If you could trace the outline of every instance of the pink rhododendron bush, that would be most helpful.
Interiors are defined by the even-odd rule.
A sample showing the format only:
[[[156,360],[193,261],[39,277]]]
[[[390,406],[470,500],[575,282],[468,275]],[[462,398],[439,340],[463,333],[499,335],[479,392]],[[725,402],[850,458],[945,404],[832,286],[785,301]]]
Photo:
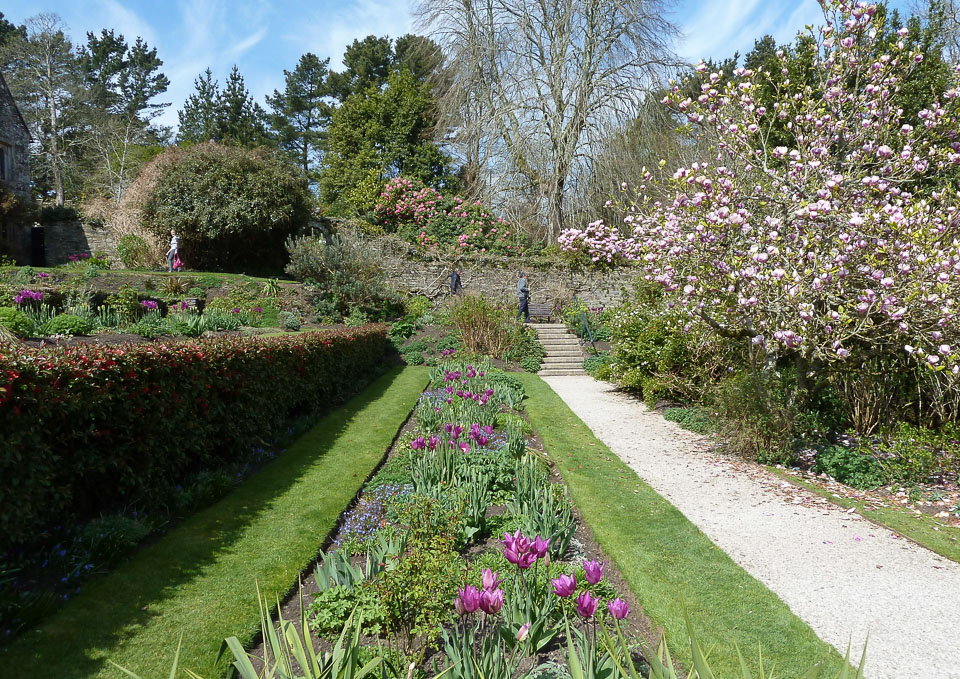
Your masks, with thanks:
[[[445,197],[436,190],[415,180],[399,177],[388,182],[375,207],[375,222],[389,233],[396,233],[405,240],[428,250],[443,250],[466,254],[496,254],[521,256],[528,252],[531,244],[510,222],[494,214],[492,210],[478,202],[467,201],[458,196]]]
[[[911,120],[894,103],[904,81],[925,57],[906,48],[902,38],[885,53],[879,48],[875,6],[840,2],[824,6],[827,24],[811,34],[814,42],[811,77],[802,83],[790,80],[783,52],[776,53],[783,68],[781,74],[738,69],[732,74],[703,72],[702,92],[695,98],[684,97],[678,83],[663,100],[690,129],[712,140],[712,158],[660,176],[647,171],[626,209],[625,226],[619,230],[597,224],[563,234],[564,247],[585,250],[594,261],[631,261],[641,268],[645,279],[664,287],[664,304],[725,337],[747,341],[771,358],[790,356],[797,362],[799,387],[813,386],[836,363],[857,361],[867,354],[895,353],[934,369],[942,386],[953,389],[960,366],[957,311],[960,288],[960,195],[954,186],[960,161],[960,105],[957,86],[939,95]],[[761,104],[759,92],[772,87],[775,95]],[[791,139],[790,146],[774,145],[773,136]]]

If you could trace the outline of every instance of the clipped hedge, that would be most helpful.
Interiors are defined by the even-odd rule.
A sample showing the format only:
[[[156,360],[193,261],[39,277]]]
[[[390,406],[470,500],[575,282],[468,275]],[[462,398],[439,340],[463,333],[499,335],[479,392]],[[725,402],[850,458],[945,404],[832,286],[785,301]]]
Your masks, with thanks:
[[[34,540],[44,527],[78,518],[91,518],[118,504],[134,503],[158,489],[171,487],[191,472],[216,468],[246,449],[273,439],[296,414],[315,411],[338,402],[360,389],[381,362],[385,352],[387,325],[370,325],[359,328],[268,338],[220,338],[159,344],[30,349],[0,347],[0,555]]]

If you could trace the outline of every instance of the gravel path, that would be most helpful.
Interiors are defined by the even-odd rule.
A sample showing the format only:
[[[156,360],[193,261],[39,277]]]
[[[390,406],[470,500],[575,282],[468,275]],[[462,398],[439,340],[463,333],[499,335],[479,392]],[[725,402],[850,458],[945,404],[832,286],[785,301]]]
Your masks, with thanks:
[[[864,641],[869,634],[866,671],[867,678],[935,677],[960,679],[957,644],[960,634],[960,566],[766,472],[760,467],[711,454],[705,438],[682,429],[606,383],[579,376],[544,379],[606,445],[752,575],[771,589],[824,640],[844,653],[850,643],[852,658],[859,659]]]

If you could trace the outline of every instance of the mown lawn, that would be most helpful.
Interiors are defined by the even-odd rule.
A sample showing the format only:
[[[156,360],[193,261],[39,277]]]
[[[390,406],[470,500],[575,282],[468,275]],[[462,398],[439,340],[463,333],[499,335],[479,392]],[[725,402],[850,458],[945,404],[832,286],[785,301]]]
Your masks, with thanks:
[[[341,514],[384,455],[429,379],[424,368],[395,369],[382,376],[346,405],[329,414],[278,458],[217,504],[193,516],[121,565],[115,572],[91,584],[36,631],[29,631],[0,653],[10,673],[75,679],[125,676],[105,662],[109,659],[148,679],[167,675],[179,636],[184,635],[180,665],[210,679],[226,672],[226,661],[214,665],[223,638],[236,634],[246,644],[260,629],[256,584],[269,599],[287,592],[316,555]]]
[[[843,659],[832,647],[820,640],[809,626],[793,614],[775,594],[741,568],[674,507],[652,489],[603,444],[545,383],[534,375],[519,375],[529,396],[526,403],[531,423],[541,436],[546,450],[568,483],[575,502],[605,553],[612,559],[654,623],[663,627],[672,653],[688,669],[692,662],[681,602],[685,603],[701,646],[710,652],[711,665],[718,676],[740,676],[736,645],[741,649],[754,673],[759,668],[757,648],[762,647],[765,670],[775,664],[777,677],[798,677],[818,661],[836,673],[843,665]]]

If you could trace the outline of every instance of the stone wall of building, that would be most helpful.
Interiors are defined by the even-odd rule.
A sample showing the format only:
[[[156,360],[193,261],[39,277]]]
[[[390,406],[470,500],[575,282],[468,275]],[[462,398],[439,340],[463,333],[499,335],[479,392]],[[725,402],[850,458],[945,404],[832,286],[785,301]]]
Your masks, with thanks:
[[[0,178],[18,194],[26,197],[29,193],[29,151],[30,135],[14,100],[1,75],[0,76],[0,151],[3,155],[2,162],[3,174]]]

